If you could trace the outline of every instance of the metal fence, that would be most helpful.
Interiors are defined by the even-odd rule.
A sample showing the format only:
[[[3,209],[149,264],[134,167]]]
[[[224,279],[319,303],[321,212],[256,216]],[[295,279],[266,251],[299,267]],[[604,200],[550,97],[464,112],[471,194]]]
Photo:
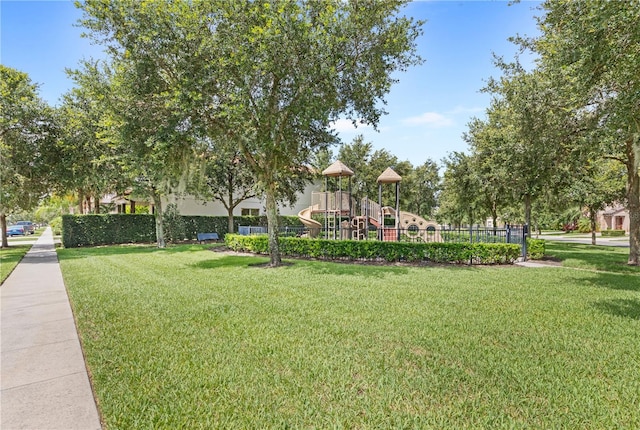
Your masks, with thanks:
[[[401,228],[397,229],[393,227],[376,228],[375,226],[369,226],[369,230],[364,232],[359,231],[355,235],[355,230],[349,227],[343,228],[339,237],[334,230],[328,231],[324,229],[310,229],[306,227],[282,227],[279,232],[280,236],[301,237],[333,238],[352,239],[356,237],[361,240],[375,240],[409,242],[472,243],[509,243],[521,245],[522,255],[526,259],[526,239],[528,232],[528,225],[507,225],[501,228],[477,226],[455,227],[441,225],[439,228],[420,229],[416,228]],[[239,234],[263,234],[267,232],[266,227],[240,227]]]

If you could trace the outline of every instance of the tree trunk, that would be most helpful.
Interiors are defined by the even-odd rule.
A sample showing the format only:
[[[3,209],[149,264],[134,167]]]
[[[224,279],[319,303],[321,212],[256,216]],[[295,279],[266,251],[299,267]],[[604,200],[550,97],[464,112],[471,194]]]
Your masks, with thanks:
[[[100,212],[100,199],[98,195],[96,193],[96,195],[94,198],[94,214],[99,214]]]
[[[591,232],[591,241],[592,245],[596,245],[596,236],[597,214],[597,209],[595,208],[591,208],[590,206],[589,211],[590,226]]]
[[[491,213],[493,232],[493,236],[497,236],[497,217],[498,219],[497,210],[497,206],[494,198],[491,208]]]
[[[525,220],[525,224],[529,226],[531,225],[531,212],[532,210],[531,197],[528,193],[524,197],[524,206]],[[527,233],[527,237],[531,237],[530,227]]]
[[[637,170],[634,155],[632,151],[627,165],[628,173],[628,187],[627,191],[628,205],[630,220],[629,241],[630,247],[628,265],[640,265],[640,177]]]
[[[228,233],[234,233],[234,217],[233,212],[234,208],[227,208],[228,212]]]
[[[0,212],[0,228],[2,236],[1,247],[4,248],[8,248],[8,241],[6,232],[7,230],[6,215],[3,211],[1,214]]]
[[[276,267],[282,264],[279,247],[278,234],[278,214],[275,193],[275,184],[269,184],[266,188],[266,210],[268,229],[268,236],[270,259],[270,263],[271,267]]]
[[[227,178],[228,200],[227,210],[228,210],[228,233],[234,233],[234,226],[233,211],[235,207],[233,203],[234,203],[233,188],[233,177],[230,173]]]
[[[155,222],[156,226],[157,248],[166,248],[166,245],[164,236],[163,213],[161,199],[158,193],[154,189],[152,192],[152,196],[155,209]]]
[[[79,189],[78,192],[78,207],[77,205],[78,210],[78,214],[84,214],[84,191],[81,189]]]

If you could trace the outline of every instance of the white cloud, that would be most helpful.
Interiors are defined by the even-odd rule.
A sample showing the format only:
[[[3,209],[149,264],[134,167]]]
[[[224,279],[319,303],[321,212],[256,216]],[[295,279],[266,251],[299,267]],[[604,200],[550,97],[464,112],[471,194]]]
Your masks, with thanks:
[[[430,126],[436,128],[444,127],[448,127],[454,125],[453,120],[443,115],[436,112],[427,112],[421,115],[407,118],[402,121],[403,124],[413,126],[425,125]]]
[[[372,127],[367,125],[362,124],[358,124],[357,128],[353,125],[352,121],[347,119],[338,119],[331,124],[331,126],[335,131],[348,133],[351,132],[359,132]]]
[[[483,112],[485,111],[485,108],[479,107],[467,107],[459,105],[453,109],[449,111],[445,112],[450,115],[465,114],[473,114]]]

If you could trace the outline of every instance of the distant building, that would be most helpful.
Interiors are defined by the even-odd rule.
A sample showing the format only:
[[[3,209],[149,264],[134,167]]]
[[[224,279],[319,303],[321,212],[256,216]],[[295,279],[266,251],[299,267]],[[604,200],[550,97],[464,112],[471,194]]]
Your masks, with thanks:
[[[597,221],[600,227],[600,230],[623,230],[628,234],[630,230],[630,217],[629,210],[621,205],[607,206],[605,209],[597,213]]]
[[[171,195],[161,200],[165,209],[168,204],[176,204],[179,214],[189,216],[227,216],[228,212],[221,202],[214,200],[203,200],[190,195],[179,196]],[[110,196],[110,201],[114,206],[113,213],[135,212],[136,206],[149,207],[153,214],[153,205],[148,199],[128,193],[123,194]],[[301,210],[310,207],[312,192],[321,190],[321,183],[317,181],[307,185],[304,191],[296,195],[296,203],[292,206],[279,204],[278,208],[280,215],[297,215]],[[234,210],[234,216],[255,216],[266,215],[265,209],[266,203],[264,198],[250,198],[241,202]]]

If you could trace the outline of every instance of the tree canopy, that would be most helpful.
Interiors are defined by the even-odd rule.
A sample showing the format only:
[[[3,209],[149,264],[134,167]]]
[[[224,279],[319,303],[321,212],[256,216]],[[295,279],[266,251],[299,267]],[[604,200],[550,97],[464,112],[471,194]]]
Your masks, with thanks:
[[[595,149],[602,159],[606,158],[620,161],[627,171],[627,205],[630,215],[630,247],[629,264],[640,264],[640,149],[640,80],[638,76],[640,65],[640,3],[636,1],[613,2],[605,0],[547,0],[541,5],[546,14],[539,21],[541,36],[525,43],[540,55],[539,67],[552,77],[551,84],[558,99],[562,100],[565,109],[576,116],[591,115],[594,119],[590,127],[600,133],[599,144]]]
[[[3,247],[7,247],[6,232],[6,215],[18,210],[33,209],[47,192],[51,183],[50,167],[58,157],[56,149],[56,139],[59,131],[56,113],[37,95],[37,87],[26,74],[15,69],[0,65],[0,221]]]
[[[148,88],[143,108],[137,113],[146,116],[169,110],[182,112],[177,122],[164,121],[162,129],[175,131],[193,127],[202,135],[239,149],[255,177],[258,188],[265,193],[270,239],[271,265],[280,265],[277,235],[277,200],[287,200],[299,182],[297,176],[310,161],[315,152],[337,141],[330,124],[341,116],[375,126],[384,111],[381,103],[394,81],[392,74],[419,62],[414,43],[422,23],[397,15],[405,1],[365,2],[270,1],[266,2],[193,1],[155,2],[88,0],[78,5],[85,11],[84,23],[98,40],[107,43],[114,58],[132,66],[132,72],[139,73],[134,90]],[[148,105],[155,100],[161,104]]]

